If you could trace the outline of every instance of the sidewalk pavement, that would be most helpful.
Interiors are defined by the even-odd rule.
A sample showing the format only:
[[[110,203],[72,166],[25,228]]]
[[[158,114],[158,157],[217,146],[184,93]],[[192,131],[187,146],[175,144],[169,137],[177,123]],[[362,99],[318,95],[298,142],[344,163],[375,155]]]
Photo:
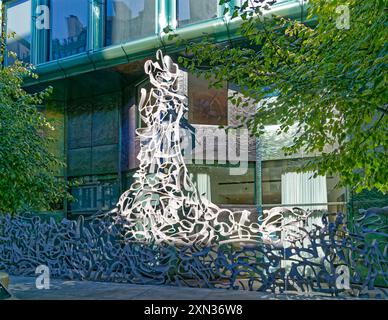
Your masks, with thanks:
[[[317,295],[275,294],[253,291],[214,289],[207,289],[183,287],[148,285],[136,285],[124,283],[95,282],[87,281],[72,281],[55,279],[51,279],[50,284],[50,289],[37,289],[35,283],[36,278],[32,277],[10,276],[9,290],[14,298],[24,300],[318,300],[325,300],[335,298],[327,295]],[[345,299],[347,298],[341,297],[338,299]],[[358,299],[349,297],[348,299]]]

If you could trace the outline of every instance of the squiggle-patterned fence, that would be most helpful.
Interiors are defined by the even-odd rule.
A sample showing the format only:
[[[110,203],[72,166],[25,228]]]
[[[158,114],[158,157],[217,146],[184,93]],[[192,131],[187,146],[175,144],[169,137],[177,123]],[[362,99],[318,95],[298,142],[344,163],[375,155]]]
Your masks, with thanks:
[[[311,225],[311,212],[296,208],[292,210],[277,208],[269,210],[256,222],[249,211],[234,212],[220,208],[202,196],[190,177],[182,155],[181,142],[181,127],[191,127],[183,120],[187,109],[186,98],[178,93],[177,83],[179,68],[169,57],[165,57],[158,51],[159,62],[148,61],[144,68],[154,86],[148,97],[143,90],[140,111],[147,128],[138,133],[142,139],[139,169],[135,175],[136,181],[121,197],[116,209],[111,212],[93,216],[86,221],[82,216],[76,222],[65,219],[60,223],[42,221],[37,217],[31,218],[0,216],[0,268],[12,274],[34,275],[37,265],[48,265],[52,276],[79,279],[128,282],[138,284],[165,284],[257,290],[278,293],[293,291],[300,292],[321,292],[335,294],[347,291],[357,295],[369,294],[377,282],[387,285],[388,279],[387,266],[388,234],[384,216],[388,213],[388,208],[365,211],[362,218],[355,223],[355,233],[350,233],[344,223],[342,214],[337,214],[331,223],[328,215],[323,215],[321,225]],[[380,295],[386,294],[382,288]]]
[[[292,291],[303,292],[323,292],[337,295],[346,292],[360,296],[367,296],[375,286],[377,278],[388,284],[387,243],[387,227],[383,219],[388,212],[388,208],[364,211],[362,218],[354,224],[358,234],[349,233],[344,224],[342,215],[338,214],[334,222],[329,222],[329,215],[324,215],[322,219],[323,227],[317,226],[306,232],[303,242],[287,248],[260,243],[248,246],[232,244],[207,247],[185,246],[176,246],[125,241],[126,221],[113,214],[96,216],[87,221],[80,217],[77,222],[64,219],[61,223],[41,221],[39,217],[29,218],[0,216],[0,268],[16,275],[34,275],[37,266],[43,264],[49,267],[52,276],[71,279],[123,282],[138,284],[165,284],[215,288],[247,289],[277,293]],[[349,272],[350,290],[338,286],[339,266],[345,266]],[[385,297],[387,292],[380,288],[377,293]]]

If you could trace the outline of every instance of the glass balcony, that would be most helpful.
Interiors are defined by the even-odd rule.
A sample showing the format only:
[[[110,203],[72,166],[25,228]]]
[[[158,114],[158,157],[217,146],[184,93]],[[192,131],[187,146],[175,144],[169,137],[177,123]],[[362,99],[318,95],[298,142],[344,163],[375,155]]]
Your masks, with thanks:
[[[13,38],[8,39],[8,49],[16,53],[19,59],[25,62],[30,62],[38,65],[87,52],[94,54],[107,46],[107,54],[98,53],[95,59],[115,59],[121,63],[120,53],[124,55],[121,49],[115,50],[114,45],[125,44],[125,53],[132,52],[130,48],[132,42],[137,53],[142,50],[148,50],[152,47],[161,46],[162,41],[150,37],[159,33],[163,36],[162,31],[167,25],[173,29],[188,26],[194,26],[192,35],[199,34],[208,21],[222,17],[223,7],[219,5],[219,0],[33,0],[6,0],[7,34],[14,34]],[[294,2],[298,0],[278,0],[277,5]],[[87,59],[81,55],[79,65],[81,66]],[[13,63],[13,58],[9,58],[7,64]],[[236,5],[243,0],[235,0]],[[218,28],[215,32],[222,30]]]

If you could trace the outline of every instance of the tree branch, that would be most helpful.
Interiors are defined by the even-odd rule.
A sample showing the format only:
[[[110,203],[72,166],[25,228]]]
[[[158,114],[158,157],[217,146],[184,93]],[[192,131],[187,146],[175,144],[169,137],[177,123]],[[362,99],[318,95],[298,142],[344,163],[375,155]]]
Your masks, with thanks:
[[[388,114],[388,104],[386,104],[382,107],[377,107],[377,111],[378,110],[384,113],[384,114]]]

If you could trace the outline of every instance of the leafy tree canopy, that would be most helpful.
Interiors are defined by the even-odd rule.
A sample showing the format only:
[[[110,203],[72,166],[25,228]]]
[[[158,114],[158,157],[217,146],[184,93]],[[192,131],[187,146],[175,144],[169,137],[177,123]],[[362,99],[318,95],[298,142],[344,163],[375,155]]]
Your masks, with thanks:
[[[55,130],[42,113],[38,111],[36,107],[42,104],[52,91],[51,87],[39,93],[32,94],[23,89],[23,79],[27,77],[36,77],[31,66],[17,60],[15,54],[10,53],[16,61],[13,65],[0,68],[0,213],[9,213],[13,214],[33,210],[47,210],[60,202],[66,194],[66,183],[56,177],[58,167],[65,165],[49,151],[50,141],[49,132]],[[4,61],[5,43],[1,40],[0,64]]]
[[[270,99],[265,103],[260,103],[255,115],[244,120],[258,137],[263,133],[264,125],[275,120],[280,124],[279,135],[288,131],[296,124],[298,133],[294,138],[291,146],[284,148],[285,153],[290,154],[302,151],[309,153],[320,153],[321,157],[309,161],[302,170],[313,170],[322,175],[338,174],[343,185],[355,186],[356,191],[375,188],[383,192],[388,192],[388,146],[387,63],[387,0],[310,0],[307,19],[303,21],[273,16],[268,10],[270,6],[266,0],[250,0],[239,6],[231,6],[231,0],[221,0],[219,4],[226,4],[232,19],[241,19],[239,30],[242,41],[232,40],[225,44],[217,44],[205,35],[200,41],[185,43],[187,54],[180,57],[179,62],[193,73],[205,75],[216,88],[226,81],[239,85],[245,98],[234,96],[229,98],[240,108],[248,107],[248,101],[261,102],[270,94],[276,93],[277,99]]]

